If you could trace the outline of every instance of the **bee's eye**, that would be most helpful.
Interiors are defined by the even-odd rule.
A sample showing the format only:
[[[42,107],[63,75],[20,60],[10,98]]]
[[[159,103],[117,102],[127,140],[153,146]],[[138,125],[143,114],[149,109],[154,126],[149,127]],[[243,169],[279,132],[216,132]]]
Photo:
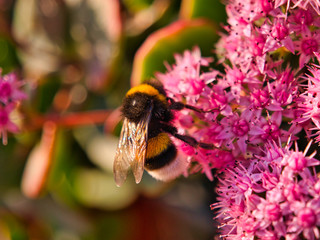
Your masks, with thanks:
[[[137,101],[135,100],[132,101],[132,106],[135,106],[137,103]]]

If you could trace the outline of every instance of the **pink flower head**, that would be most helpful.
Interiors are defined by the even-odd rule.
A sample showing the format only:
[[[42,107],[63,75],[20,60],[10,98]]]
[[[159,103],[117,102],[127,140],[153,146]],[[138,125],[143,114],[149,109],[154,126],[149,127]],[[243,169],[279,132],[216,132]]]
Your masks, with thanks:
[[[254,135],[253,136],[250,140],[251,142],[258,143],[262,143],[266,141],[276,141],[280,140],[285,141],[289,138],[289,133],[280,127],[280,125],[282,121],[282,117],[281,112],[274,112],[270,118],[269,116],[266,118],[261,116],[255,120],[254,125],[251,130],[251,135]]]
[[[263,14],[268,14],[270,12],[274,9],[274,2],[269,0],[261,0],[257,1],[260,3],[261,12],[265,13]]]
[[[223,139],[225,142],[226,147],[235,150],[235,148],[238,148],[243,154],[246,152],[247,148],[247,142],[249,137],[250,131],[250,125],[246,118],[244,116],[240,117],[236,114],[232,115],[233,116],[223,118],[220,122],[223,127],[223,131],[222,129],[217,137],[217,139]]]
[[[258,75],[258,72],[250,70],[247,72],[242,72],[242,70],[234,66],[232,68],[227,65],[225,67],[226,74],[225,77],[226,84],[231,87],[230,88],[230,92],[233,97],[238,101],[236,102],[240,102],[241,98],[241,96],[245,90],[247,86],[252,87],[256,86],[260,86],[261,82],[255,77]]]
[[[267,90],[261,89],[254,89],[252,93],[251,94],[250,99],[252,103],[253,108],[256,109],[260,109],[264,108],[269,104],[270,100],[270,94]]]
[[[268,110],[273,111],[279,111],[288,110],[285,112],[283,112],[287,115],[291,115],[292,113],[291,109],[289,108],[293,103],[294,99],[297,97],[298,93],[298,89],[296,80],[293,75],[292,71],[289,69],[284,69],[280,74],[276,75],[276,80],[272,81],[268,81],[268,85],[267,85],[271,100],[270,101],[270,105],[266,107]]]
[[[313,24],[316,18],[313,13],[312,11],[299,8],[292,11],[295,13],[289,16],[288,21],[290,25],[290,29],[295,32],[299,33],[304,29],[305,29]]]
[[[266,42],[264,46],[263,52],[265,53],[268,52],[273,51],[281,47],[286,47],[290,52],[294,53],[294,45],[292,40],[290,36],[290,30],[287,21],[283,18],[277,18],[272,21],[268,20],[261,28],[261,33],[265,34],[267,37]]]
[[[310,141],[306,149],[303,153],[298,151],[287,151],[287,152],[283,157],[283,159],[281,163],[282,165],[286,166],[286,169],[296,173],[300,173],[304,169],[308,167],[319,165],[320,163],[319,161],[313,158],[313,157],[316,153],[314,152],[311,156],[307,157],[305,156],[311,144],[311,142]]]
[[[26,99],[26,94],[20,90],[20,89],[23,84],[22,82],[18,81],[17,77],[14,73],[10,73],[1,77],[0,78],[0,100],[3,104],[7,104],[9,102],[22,101],[20,100]]]
[[[302,68],[305,64],[309,62],[310,59],[315,57],[314,53],[319,51],[320,49],[320,44],[319,31],[315,31],[311,32],[307,29],[303,29],[305,30],[302,33],[302,38],[298,40],[294,41],[296,42],[296,50],[299,51],[300,55],[299,62],[299,67]]]
[[[300,225],[304,228],[308,228],[315,227],[317,223],[318,220],[317,219],[318,217],[316,211],[315,212],[312,208],[306,207],[304,208],[302,208],[298,213],[297,217],[299,224]]]
[[[7,138],[8,132],[14,133],[18,133],[18,127],[11,121],[10,116],[17,106],[20,101],[26,99],[26,94],[20,90],[20,89],[24,82],[18,81],[17,77],[13,72],[8,74],[0,77],[0,136],[2,139],[3,144],[7,144]],[[0,72],[1,74],[1,69]]]
[[[295,206],[292,209],[292,211],[295,215],[292,220],[288,226],[288,230],[292,232],[296,233],[296,235],[302,235],[306,239],[311,239],[315,240],[320,238],[320,233],[319,229],[320,221],[320,200],[318,196],[317,198],[313,199],[309,199],[306,201],[298,201],[292,204]]]

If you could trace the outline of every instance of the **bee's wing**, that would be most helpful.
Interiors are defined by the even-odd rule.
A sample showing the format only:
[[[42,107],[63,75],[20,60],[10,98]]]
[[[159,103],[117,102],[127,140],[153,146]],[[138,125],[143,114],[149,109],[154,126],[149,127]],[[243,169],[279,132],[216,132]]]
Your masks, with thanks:
[[[134,146],[134,155],[135,153],[134,161],[131,162],[131,166],[135,179],[136,183],[138,183],[141,181],[143,173],[147,149],[148,135],[148,129],[151,116],[152,108],[150,105],[148,110],[147,108],[147,113],[141,121],[136,125],[135,129],[136,129],[135,135]],[[133,124],[135,123],[130,123]]]
[[[133,157],[133,150],[129,150],[133,148],[132,143],[131,134],[129,133],[133,130],[129,128],[129,121],[126,117],[123,122],[123,124],[117,149],[114,161],[113,169],[115,181],[117,186],[121,186],[126,179],[129,167],[130,167],[130,162],[132,161]]]
[[[113,170],[115,179],[117,186],[121,186],[126,179],[129,168],[131,167],[135,178],[136,183],[140,182],[143,174],[144,168],[145,159],[147,147],[148,135],[148,127],[151,115],[152,109],[151,105],[148,110],[146,115],[138,123],[130,122],[126,117],[124,120],[119,142],[115,157]]]

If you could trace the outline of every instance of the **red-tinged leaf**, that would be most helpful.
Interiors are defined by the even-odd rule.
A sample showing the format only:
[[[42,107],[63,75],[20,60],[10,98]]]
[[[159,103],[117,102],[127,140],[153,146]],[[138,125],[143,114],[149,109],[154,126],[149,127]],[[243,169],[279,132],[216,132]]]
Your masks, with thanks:
[[[191,49],[195,46],[199,46],[203,56],[212,55],[213,44],[216,42],[218,38],[217,27],[210,21],[203,19],[196,19],[194,20],[178,21],[168,26],[157,31],[150,35],[138,50],[134,59],[131,81],[132,85],[136,85],[153,76],[154,73],[159,71],[163,72],[166,70],[164,62],[173,63],[174,57],[173,58],[174,53],[181,53],[187,49]]]
[[[205,18],[212,20],[212,21],[221,23],[222,22],[226,23],[227,16],[226,15],[225,6],[221,1],[203,0],[182,0],[181,3],[180,14],[180,18],[183,19]]]
[[[21,188],[23,192],[27,197],[34,198],[38,197],[43,191],[49,174],[53,159],[54,147],[56,136],[57,128],[55,123],[51,122],[46,122],[43,127],[43,131],[40,143],[36,146],[34,148],[30,154],[28,159],[26,165],[23,175]]]

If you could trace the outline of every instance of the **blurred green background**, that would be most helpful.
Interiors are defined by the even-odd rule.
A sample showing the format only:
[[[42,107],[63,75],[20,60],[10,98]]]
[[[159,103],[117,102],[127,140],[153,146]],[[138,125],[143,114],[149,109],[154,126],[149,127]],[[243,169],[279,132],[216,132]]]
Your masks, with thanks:
[[[130,86],[152,76],[157,71],[165,71],[164,62],[173,63],[173,55],[199,45],[204,56],[213,56],[214,43],[218,40],[219,27],[226,19],[224,7],[219,1],[211,0],[59,0],[1,0],[0,5],[0,65],[3,74],[14,71],[24,83],[23,89],[28,93],[28,99],[23,102],[12,118],[21,128],[21,133],[9,137],[8,146],[0,145],[0,240],[45,240],[49,239],[60,240],[145,239],[174,240],[213,239],[215,234],[214,217],[209,205],[214,202],[214,184],[200,174],[180,178],[171,183],[161,183],[154,180],[145,171],[142,183],[136,186],[131,175],[120,189],[116,187],[113,179],[112,165],[121,126],[119,110],[123,96]]]

